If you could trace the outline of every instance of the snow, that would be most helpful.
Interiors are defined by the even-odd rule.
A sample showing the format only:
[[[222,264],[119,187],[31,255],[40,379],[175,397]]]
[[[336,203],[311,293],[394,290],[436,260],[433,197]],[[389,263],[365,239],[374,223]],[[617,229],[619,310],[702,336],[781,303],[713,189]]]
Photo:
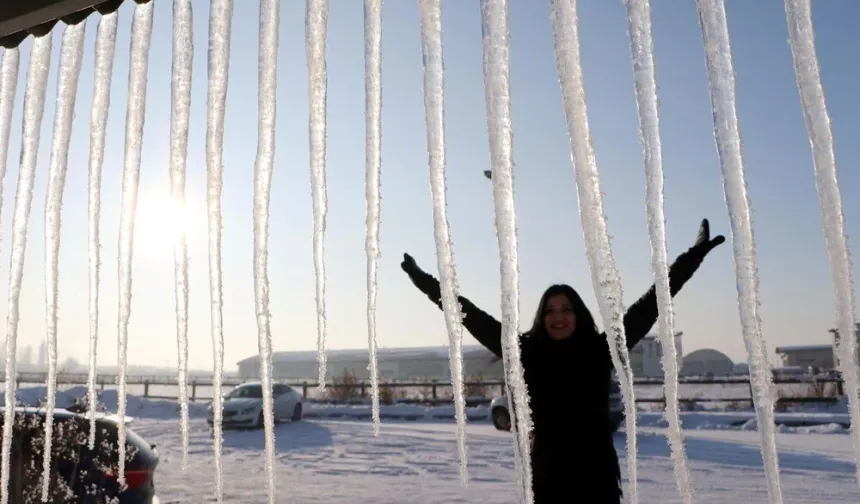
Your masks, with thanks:
[[[382,105],[381,66],[382,0],[366,0],[364,10],[365,64],[366,172],[366,231],[367,285],[368,370],[370,377],[374,427],[374,435],[378,436],[380,427],[379,409],[380,403],[379,393],[378,358],[376,306],[377,302],[377,273],[380,255],[380,239],[379,235],[381,204],[381,109]]]
[[[515,448],[517,475],[521,486],[522,498],[526,503],[534,500],[531,494],[530,435],[532,427],[528,390],[521,360],[519,328],[520,323],[518,253],[514,183],[513,137],[510,86],[510,41],[508,21],[508,8],[506,0],[483,0],[481,4],[482,17],[484,82],[490,157],[492,168],[491,177],[493,192],[495,223],[500,256],[502,329],[502,353],[506,379],[515,407],[512,420],[517,429]]]
[[[434,233],[442,303],[448,337],[451,378],[458,420],[457,437],[461,464],[460,473],[463,486],[468,482],[467,462],[468,458],[465,427],[465,407],[463,377],[462,330],[462,315],[458,299],[458,288],[454,257],[447,212],[444,95],[444,64],[443,60],[441,0],[419,0],[420,23],[424,69],[424,101],[429,161],[431,195],[433,202]]]
[[[757,262],[751,210],[747,189],[735,100],[735,84],[730,39],[723,0],[699,0],[697,4],[701,29],[704,41],[709,90],[713,113],[714,134],[723,178],[724,192],[731,223],[738,305],[756,409],[759,421],[764,427],[761,432],[761,445],[771,504],[782,504],[779,463],[772,424],[774,401],[772,390],[772,376],[766,353],[766,343],[762,333],[762,325],[759,313]]]
[[[833,139],[816,53],[810,0],[786,0],[785,4],[790,42],[798,85],[808,134],[813,153],[814,168],[827,247],[832,268],[837,301],[837,316],[839,333],[845,335],[854,334],[857,320],[851,259],[845,230],[842,197],[837,176]],[[837,345],[841,374],[844,380],[854,425],[860,424],[860,382],[855,343]],[[852,432],[852,444],[857,465],[857,479],[860,484],[860,430],[855,427]],[[850,342],[854,338],[845,338]]]
[[[512,434],[495,430],[487,419],[488,408],[469,408],[469,447],[470,485],[460,487],[453,406],[422,409],[436,413],[412,421],[385,419],[380,437],[374,437],[369,407],[308,407],[309,415],[323,410],[360,411],[365,415],[360,420],[308,418],[300,422],[276,425],[278,455],[273,468],[278,478],[277,492],[286,502],[399,504],[406,501],[426,504],[488,502],[504,504],[519,503]],[[682,412],[688,458],[700,501],[716,504],[760,504],[768,501],[757,434],[753,430],[754,412]],[[183,503],[199,502],[213,495],[212,438],[205,420],[207,404],[190,403],[188,471],[181,471],[182,457],[179,405],[175,402],[149,400],[130,395],[127,399],[130,427],[155,446],[161,458],[154,479],[158,495],[164,502]],[[846,419],[848,413],[818,413],[784,415],[822,422],[820,427],[779,428],[783,490],[787,501],[808,504],[856,503],[853,462],[846,429],[825,422]],[[226,431],[223,438],[224,501],[258,504],[267,502],[266,474],[256,469],[265,462],[265,433],[260,431]],[[639,448],[640,496],[643,502],[680,503],[662,413],[640,413]],[[85,386],[58,392],[56,404],[60,407],[87,393]],[[21,389],[18,396],[34,402],[45,395],[45,387]],[[420,406],[381,406],[383,415],[420,411]],[[100,399],[111,412],[118,402],[115,391],[105,391]],[[616,434],[616,445],[623,467],[628,462],[624,455],[625,433]]]
[[[662,163],[662,150],[659,126],[658,99],[651,27],[651,8],[649,0],[627,0],[626,5],[633,66],[636,98],[646,175],[646,205],[651,246],[652,269],[657,297],[658,313],[658,331],[663,353],[661,359],[664,372],[664,393],[666,400],[665,410],[669,426],[669,439],[675,463],[675,472],[679,491],[686,504],[693,504],[693,489],[680,426],[678,384],[679,369],[675,339],[673,303],[670,290],[669,269],[667,254],[664,206],[664,175]]]

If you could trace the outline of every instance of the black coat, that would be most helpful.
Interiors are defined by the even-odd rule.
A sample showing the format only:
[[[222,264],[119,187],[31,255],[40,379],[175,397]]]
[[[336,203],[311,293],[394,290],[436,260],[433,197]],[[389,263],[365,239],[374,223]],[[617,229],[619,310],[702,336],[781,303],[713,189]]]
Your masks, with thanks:
[[[595,331],[584,334],[578,331],[570,338],[561,342],[526,334],[520,338],[521,356],[532,412],[534,442],[531,459],[535,504],[581,502],[614,504],[621,501],[621,476],[610,423],[610,374],[613,369],[606,336]],[[502,357],[502,327],[500,322],[464,297],[459,297],[464,317],[463,325],[484,346],[497,356]],[[657,319],[658,313],[655,287],[654,286],[626,311],[624,319],[628,348],[632,348],[648,334]],[[707,250],[695,246],[677,258],[670,269],[670,288],[673,297],[698,269]],[[422,271],[419,279],[413,275],[413,282],[440,307],[438,280]]]

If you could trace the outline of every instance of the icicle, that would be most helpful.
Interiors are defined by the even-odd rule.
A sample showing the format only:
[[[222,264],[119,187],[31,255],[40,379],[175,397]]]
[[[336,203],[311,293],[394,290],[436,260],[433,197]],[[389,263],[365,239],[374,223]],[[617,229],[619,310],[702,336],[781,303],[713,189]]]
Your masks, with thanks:
[[[314,229],[313,234],[314,265],[315,269],[318,345],[318,379],[319,391],[325,389],[326,373],[326,349],[325,264],[324,243],[327,212],[326,165],[326,121],[327,75],[326,49],[329,0],[307,0],[306,13],[306,44],[309,86],[309,140]]]
[[[171,121],[170,128],[170,176],[171,196],[175,211],[185,211],[185,200],[186,172],[192,76],[193,50],[193,15],[191,0],[174,0],[173,61]],[[181,425],[182,469],[187,469],[188,447],[188,395],[187,384],[188,362],[188,260],[186,231],[180,228],[174,238],[174,257],[178,358],[178,378]]]
[[[757,266],[750,205],[747,193],[736,110],[734,76],[730,42],[723,0],[697,0],[699,19],[704,40],[709,89],[713,110],[714,131],[722,172],[725,194],[731,225],[739,309],[750,370],[750,374],[770,503],[782,504],[782,496],[778,468],[778,454],[775,441],[775,429],[771,388],[772,378],[766,355],[766,346],[762,331],[759,313]]]
[[[96,429],[95,417],[97,398],[96,386],[97,368],[97,352],[99,317],[100,255],[100,222],[101,186],[107,119],[110,106],[110,93],[114,58],[115,54],[118,17],[116,11],[105,15],[99,21],[97,32],[95,50],[94,93],[91,114],[89,164],[88,201],[88,246],[90,339],[89,347],[88,395],[90,429],[88,447],[94,450]]]
[[[629,494],[631,504],[638,504],[636,422],[636,412],[632,373],[629,366],[629,358],[623,321],[624,311],[622,286],[614,261],[603,206],[603,199],[599,182],[599,174],[590,135],[580,61],[578,19],[575,0],[552,0],[551,4],[555,51],[565,110],[578,192],[579,208],[594,289],[608,340],[612,362],[618,376],[624,398],[627,434]]]
[[[2,58],[2,65],[0,65],[0,223],[2,222],[3,198],[3,187],[6,173],[11,122],[17,88],[20,54],[17,48],[6,49]],[[0,243],[2,243],[2,226],[0,226]]]
[[[233,10],[233,0],[213,0],[210,5],[208,98],[207,115],[207,172],[208,196],[207,201],[209,249],[210,311],[214,366],[213,389],[213,402],[214,458],[216,487],[215,494],[217,503],[223,502],[222,452],[223,438],[222,428],[223,400],[222,386],[224,355],[223,320],[222,246],[222,213],[221,204],[223,169],[222,165],[225,109],[228,83],[231,29]]]
[[[269,504],[275,503],[274,446],[275,441],[272,390],[272,347],[270,327],[268,266],[268,225],[271,182],[274,158],[277,96],[276,92],[279,10],[279,0],[260,0],[260,7],[258,143],[254,174],[254,269],[255,293],[261,378],[262,384],[266,458],[266,473]]]
[[[126,121],[125,150],[124,166],[122,180],[122,198],[120,219],[118,276],[119,282],[118,350],[119,372],[118,382],[118,483],[121,488],[125,486],[126,433],[125,428],[128,327],[131,309],[131,293],[133,254],[134,223],[137,200],[146,100],[146,90],[149,52],[152,33],[153,11],[154,2],[136,4],[134,13],[131,40],[128,101]]]
[[[13,231],[10,258],[10,273],[6,336],[5,400],[2,453],[2,468],[0,472],[1,504],[9,504],[9,489],[11,446],[14,424],[16,400],[16,361],[20,295],[23,277],[28,223],[33,194],[34,174],[36,168],[52,49],[52,37],[50,33],[33,39],[25,90],[22,132],[22,144],[14,213],[12,225]],[[12,59],[7,63],[4,57],[3,74],[3,91],[10,93],[3,98],[13,98],[15,90],[6,87],[18,60],[17,50],[7,50],[4,55]]]
[[[449,339],[449,354],[457,424],[457,437],[460,459],[460,483],[465,486],[468,481],[466,436],[465,427],[466,417],[463,384],[462,340],[461,314],[458,299],[458,288],[446,206],[444,107],[444,77],[441,29],[441,0],[419,0],[424,66],[424,97],[429,156],[431,193],[433,201],[434,225],[437,259],[441,285],[442,302]]]
[[[530,462],[530,433],[532,425],[528,391],[524,378],[521,360],[519,334],[519,305],[518,252],[513,180],[513,139],[510,88],[510,43],[507,0],[482,0],[483,64],[485,93],[491,162],[495,217],[501,264],[502,320],[502,347],[508,388],[511,393],[516,428],[515,460],[522,493],[522,500],[528,503],[533,502],[532,487],[532,470]]]
[[[365,0],[364,9],[365,65],[366,149],[366,241],[365,246],[367,258],[367,312],[369,359],[368,369],[371,381],[373,430],[375,437],[380,435],[380,407],[376,328],[377,271],[380,254],[380,244],[379,231],[380,225],[381,185],[380,181],[381,161],[381,56],[382,0]]]
[[[669,426],[669,443],[672,453],[676,483],[685,504],[692,504],[694,499],[691,474],[685,450],[679,410],[677,349],[675,345],[673,304],[669,284],[669,265],[667,256],[664,207],[662,153],[659,126],[658,103],[651,25],[651,9],[649,0],[625,0],[631,46],[636,97],[646,174],[646,204],[651,245],[652,268],[657,296],[658,315],[658,328],[663,354],[665,413]]]
[[[68,154],[79,78],[83,56],[86,22],[65,26],[63,35],[57,89],[57,100],[49,165],[49,176],[45,208],[45,246],[46,318],[48,361],[47,400],[45,422],[45,436],[42,483],[42,501],[47,503],[51,477],[51,454],[57,373],[57,310],[58,266],[60,242],[61,211],[68,161]]]
[[[785,0],[789,36],[797,80],[813,156],[815,173],[827,246],[830,258],[836,291],[838,330],[840,335],[845,335],[838,345],[839,368],[846,386],[851,423],[851,438],[856,467],[856,477],[860,484],[860,378],[858,372],[856,351],[857,343],[851,336],[855,334],[857,321],[852,274],[852,264],[844,224],[841,193],[837,174],[832,133],[821,80],[815,44],[810,0]]]

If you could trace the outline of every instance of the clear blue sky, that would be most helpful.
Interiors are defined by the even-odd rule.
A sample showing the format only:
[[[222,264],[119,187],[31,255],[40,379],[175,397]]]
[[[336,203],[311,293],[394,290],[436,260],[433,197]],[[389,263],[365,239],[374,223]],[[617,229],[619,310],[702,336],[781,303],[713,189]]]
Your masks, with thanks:
[[[834,293],[821,225],[810,153],[794,77],[782,2],[735,2],[727,4],[737,77],[738,107],[759,256],[763,326],[772,358],[774,345],[825,343],[834,321]],[[523,321],[530,319],[542,289],[555,282],[572,283],[596,311],[582,239],[563,112],[554,64],[548,2],[511,1],[512,79]],[[383,10],[383,155],[382,260],[379,278],[379,345],[388,347],[444,344],[446,336],[441,313],[413,288],[398,266],[405,250],[431,271],[435,265],[422,93],[421,49],[417,3],[388,1]],[[327,238],[329,345],[333,349],[366,347],[364,224],[364,103],[362,2],[332,2],[329,33],[328,173],[329,225]],[[590,119],[615,254],[629,304],[652,284],[644,201],[644,177],[623,4],[619,1],[580,1],[583,62]],[[280,40],[276,168],[272,188],[270,260],[272,331],[276,350],[315,348],[316,337],[307,128],[307,92],[304,38],[304,2],[282,2]],[[669,250],[672,258],[692,244],[700,218],[710,217],[714,233],[730,231],[713,137],[701,38],[694,2],[655,2],[653,17],[661,108]],[[499,273],[490,184],[480,173],[489,166],[482,78],[480,12],[476,2],[444,2],[449,213],[462,293],[492,313],[499,313]],[[172,255],[163,206],[167,199],[170,96],[171,4],[157,1],[150,67],[139,207],[129,359],[133,364],[176,365]],[[256,128],[258,2],[236,1],[225,145],[224,226],[225,335],[228,365],[257,351],[253,297],[251,201]],[[88,335],[86,200],[88,136],[96,17],[90,18],[65,195],[60,269],[59,355],[86,361]],[[860,6],[850,0],[815,3],[818,50],[834,132],[849,236],[860,236],[860,173],[855,167],[860,154],[860,100],[855,99],[860,74],[855,59],[855,24]],[[205,202],[205,123],[208,2],[198,1],[195,6],[195,63],[188,182],[191,294],[190,339],[192,368],[211,368]],[[103,199],[103,268],[100,364],[116,362],[117,241],[132,2],[122,7],[107,145]],[[677,329],[684,331],[684,352],[708,346],[744,360],[730,245],[718,248],[677,298]],[[44,336],[44,203],[56,77],[54,69],[50,81],[26,259],[18,345],[36,345]],[[24,79],[31,41],[22,45],[21,71],[5,185],[1,274],[8,279],[11,219],[17,178]],[[55,32],[54,61],[58,61],[60,32]]]

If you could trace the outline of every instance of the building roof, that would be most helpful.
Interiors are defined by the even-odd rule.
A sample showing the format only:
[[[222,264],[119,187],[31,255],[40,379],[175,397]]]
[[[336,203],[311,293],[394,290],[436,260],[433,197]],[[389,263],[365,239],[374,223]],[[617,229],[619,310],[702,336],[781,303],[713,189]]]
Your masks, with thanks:
[[[709,349],[700,349],[692,352],[686,355],[682,358],[684,365],[694,362],[712,362],[719,361],[734,364],[730,357],[719,351],[714,349]]]
[[[802,352],[815,351],[832,351],[833,347],[834,346],[825,344],[826,345],[808,345],[786,346],[776,347],[776,354],[782,354]]]
[[[381,360],[414,360],[437,359],[449,359],[448,348],[443,346],[437,347],[378,348],[377,357]],[[318,353],[315,349],[310,351],[292,351],[272,352],[272,362],[316,362]],[[338,362],[368,359],[369,349],[331,349],[326,352],[328,362]],[[480,357],[492,355],[486,348],[478,346],[464,346],[462,349],[463,357]],[[238,365],[259,361],[259,355],[253,355],[239,361]]]

